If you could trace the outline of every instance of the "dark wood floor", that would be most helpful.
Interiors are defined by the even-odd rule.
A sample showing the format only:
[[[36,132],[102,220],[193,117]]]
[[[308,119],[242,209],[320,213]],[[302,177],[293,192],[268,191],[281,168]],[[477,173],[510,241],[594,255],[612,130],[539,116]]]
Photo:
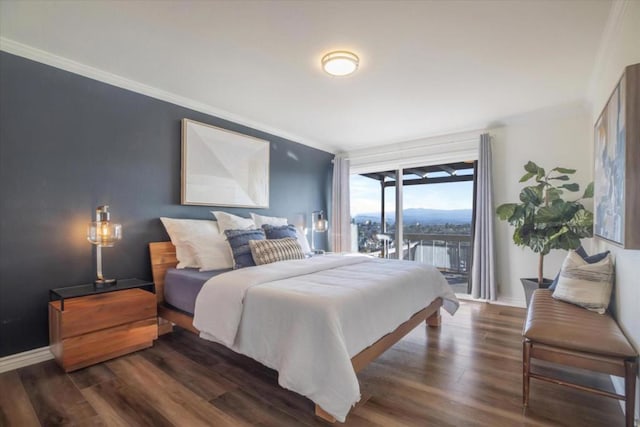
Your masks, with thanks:
[[[239,356],[220,346],[200,339],[184,330],[160,337],[153,348],[65,375],[52,360],[0,375],[0,426],[103,425],[132,426],[269,426],[328,425],[312,415],[314,406],[308,399],[278,387],[276,373],[247,358]],[[606,426],[625,425],[618,401],[532,380],[531,407],[524,413],[521,404],[521,331],[524,315],[524,309],[465,302],[454,318],[444,314],[441,329],[427,328],[422,324],[359,374],[363,399],[347,418],[347,426],[529,426]],[[608,376],[588,380],[609,386]]]

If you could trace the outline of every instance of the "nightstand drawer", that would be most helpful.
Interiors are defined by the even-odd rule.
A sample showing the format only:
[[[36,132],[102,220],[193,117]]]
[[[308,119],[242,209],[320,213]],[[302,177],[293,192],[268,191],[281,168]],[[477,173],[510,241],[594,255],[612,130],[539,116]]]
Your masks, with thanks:
[[[58,338],[63,339],[88,333],[157,316],[157,306],[155,294],[138,289],[130,289],[115,292],[93,295],[65,300],[64,312],[60,310],[60,301],[50,302],[50,319],[58,328]]]
[[[156,316],[148,319],[143,320],[64,339],[59,343],[60,357],[59,361],[66,371],[71,371],[120,356],[131,352],[150,347],[157,336],[157,321]]]

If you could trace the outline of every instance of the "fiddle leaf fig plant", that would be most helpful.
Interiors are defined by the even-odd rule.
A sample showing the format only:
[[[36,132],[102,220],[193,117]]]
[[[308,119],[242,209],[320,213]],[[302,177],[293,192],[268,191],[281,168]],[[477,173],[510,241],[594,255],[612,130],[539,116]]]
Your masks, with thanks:
[[[548,172],[530,160],[524,167],[526,173],[521,178],[519,182],[523,183],[533,180],[531,184],[526,186],[520,191],[520,203],[506,203],[497,207],[497,213],[500,219],[515,227],[513,238],[514,243],[519,246],[527,247],[539,254],[538,273],[538,283],[540,287],[543,282],[543,269],[544,257],[553,249],[573,250],[579,247],[581,238],[592,237],[593,225],[593,213],[585,208],[582,201],[593,197],[593,182],[587,186],[581,197],[574,200],[567,200],[566,197],[580,191],[579,184],[571,182],[571,177],[577,170],[560,167],[555,167]]]

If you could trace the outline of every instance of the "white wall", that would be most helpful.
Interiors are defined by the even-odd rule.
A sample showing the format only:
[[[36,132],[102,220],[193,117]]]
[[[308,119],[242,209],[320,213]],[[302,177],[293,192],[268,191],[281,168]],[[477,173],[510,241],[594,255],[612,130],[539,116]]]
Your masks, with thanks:
[[[595,68],[589,98],[591,109],[590,121],[593,125],[602,110],[625,67],[640,62],[640,1],[627,1],[618,3],[614,7],[610,21],[610,27],[601,47],[601,54]],[[609,250],[613,253],[616,263],[616,285],[614,293],[613,310],[618,322],[634,345],[636,349],[640,349],[640,282],[638,278],[640,271],[640,250],[624,250],[598,239],[594,239],[597,251]],[[640,381],[639,381],[636,404],[636,418],[640,410]]]
[[[572,104],[535,112],[504,120],[500,125],[494,126],[490,132],[492,138],[494,202],[496,206],[505,203],[518,201],[523,184],[518,181],[525,172],[523,166],[530,160],[547,170],[558,166],[577,169],[574,181],[580,183],[581,191],[576,194],[578,198],[585,186],[592,178],[592,134],[589,128],[590,117],[586,106],[582,104]],[[498,301],[507,304],[525,306],[524,292],[519,279],[523,277],[537,277],[538,256],[529,249],[517,247],[512,241],[513,227],[495,217],[498,294]],[[555,250],[545,257],[544,271],[547,278],[554,278],[559,270],[566,253],[565,251]]]

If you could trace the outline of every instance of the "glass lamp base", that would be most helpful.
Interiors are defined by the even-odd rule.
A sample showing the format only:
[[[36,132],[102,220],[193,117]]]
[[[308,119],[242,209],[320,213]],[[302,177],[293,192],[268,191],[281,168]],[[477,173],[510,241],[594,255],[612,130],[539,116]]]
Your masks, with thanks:
[[[94,283],[97,287],[101,287],[113,285],[117,283],[117,280],[115,279],[96,279],[95,281],[94,279]]]

